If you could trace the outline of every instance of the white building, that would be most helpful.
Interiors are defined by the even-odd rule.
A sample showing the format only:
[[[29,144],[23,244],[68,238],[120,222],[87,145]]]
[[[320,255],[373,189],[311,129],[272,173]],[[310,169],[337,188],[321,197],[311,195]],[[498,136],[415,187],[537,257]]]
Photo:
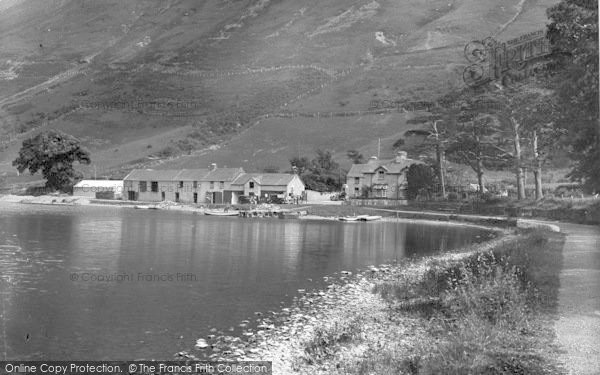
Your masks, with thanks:
[[[121,199],[123,191],[123,180],[82,180],[73,186],[73,195],[98,199]]]

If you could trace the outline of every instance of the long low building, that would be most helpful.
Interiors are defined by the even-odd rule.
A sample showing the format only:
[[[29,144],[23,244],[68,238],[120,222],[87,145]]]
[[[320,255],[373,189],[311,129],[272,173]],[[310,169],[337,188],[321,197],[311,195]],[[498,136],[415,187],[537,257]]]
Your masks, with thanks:
[[[123,191],[124,183],[122,180],[83,180],[74,185],[73,190],[73,195],[91,198],[102,199],[121,199]]]
[[[123,180],[124,198],[131,201],[146,201],[150,202],[171,201],[189,203],[196,203],[235,204],[240,203],[240,196],[255,197],[257,201],[265,200],[276,196],[282,198],[288,197],[292,199],[300,197],[304,190],[304,185],[299,177],[294,174],[271,173],[253,174],[245,173],[242,168],[220,168],[214,167],[209,169],[159,170],[145,169],[136,169],[129,173]]]

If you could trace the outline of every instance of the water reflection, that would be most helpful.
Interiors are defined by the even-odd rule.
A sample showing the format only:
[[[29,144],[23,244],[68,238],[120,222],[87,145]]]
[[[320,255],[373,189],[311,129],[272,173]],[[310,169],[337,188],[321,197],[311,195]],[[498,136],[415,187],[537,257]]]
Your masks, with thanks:
[[[484,232],[478,229],[388,222],[370,223],[349,223],[268,219],[214,218],[174,212],[83,207],[46,207],[15,205],[0,203],[0,275],[12,281],[2,281],[0,292],[6,333],[7,359],[93,359],[170,358],[174,352],[191,348],[196,338],[207,334],[211,327],[226,331],[242,320],[254,317],[254,312],[278,309],[282,301],[288,304],[300,288],[324,287],[323,277],[344,270],[350,270],[464,245]],[[129,279],[118,281],[70,279],[72,274],[97,276],[128,275]],[[179,279],[178,275],[194,276]]]

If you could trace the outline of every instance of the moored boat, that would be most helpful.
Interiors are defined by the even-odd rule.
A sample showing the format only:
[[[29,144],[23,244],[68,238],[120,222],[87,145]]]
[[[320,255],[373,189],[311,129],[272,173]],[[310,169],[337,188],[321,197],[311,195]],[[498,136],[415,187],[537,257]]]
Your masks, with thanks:
[[[337,218],[341,221],[350,222],[356,222],[358,221],[358,217],[354,216],[344,216]]]
[[[239,213],[236,211],[223,211],[209,210],[205,210],[204,213],[205,215],[216,216],[239,216]]]
[[[360,215],[356,218],[360,221],[372,221],[379,220],[383,217],[376,215]]]
[[[139,209],[157,209],[159,208],[155,205],[136,205],[132,208]]]

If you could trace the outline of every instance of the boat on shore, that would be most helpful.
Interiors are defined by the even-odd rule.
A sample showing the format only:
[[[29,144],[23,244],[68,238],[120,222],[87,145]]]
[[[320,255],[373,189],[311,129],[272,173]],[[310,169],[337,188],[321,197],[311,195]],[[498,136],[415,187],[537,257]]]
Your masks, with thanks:
[[[356,216],[341,216],[343,217],[339,217],[338,220],[348,222],[356,222],[358,221],[358,217]]]
[[[237,211],[227,211],[209,210],[205,210],[204,213],[205,215],[216,216],[239,216],[239,212]]]
[[[157,209],[159,208],[155,205],[136,205],[132,208],[137,209]]]
[[[360,215],[356,217],[358,220],[359,221],[372,221],[379,220],[383,217],[376,215]]]

